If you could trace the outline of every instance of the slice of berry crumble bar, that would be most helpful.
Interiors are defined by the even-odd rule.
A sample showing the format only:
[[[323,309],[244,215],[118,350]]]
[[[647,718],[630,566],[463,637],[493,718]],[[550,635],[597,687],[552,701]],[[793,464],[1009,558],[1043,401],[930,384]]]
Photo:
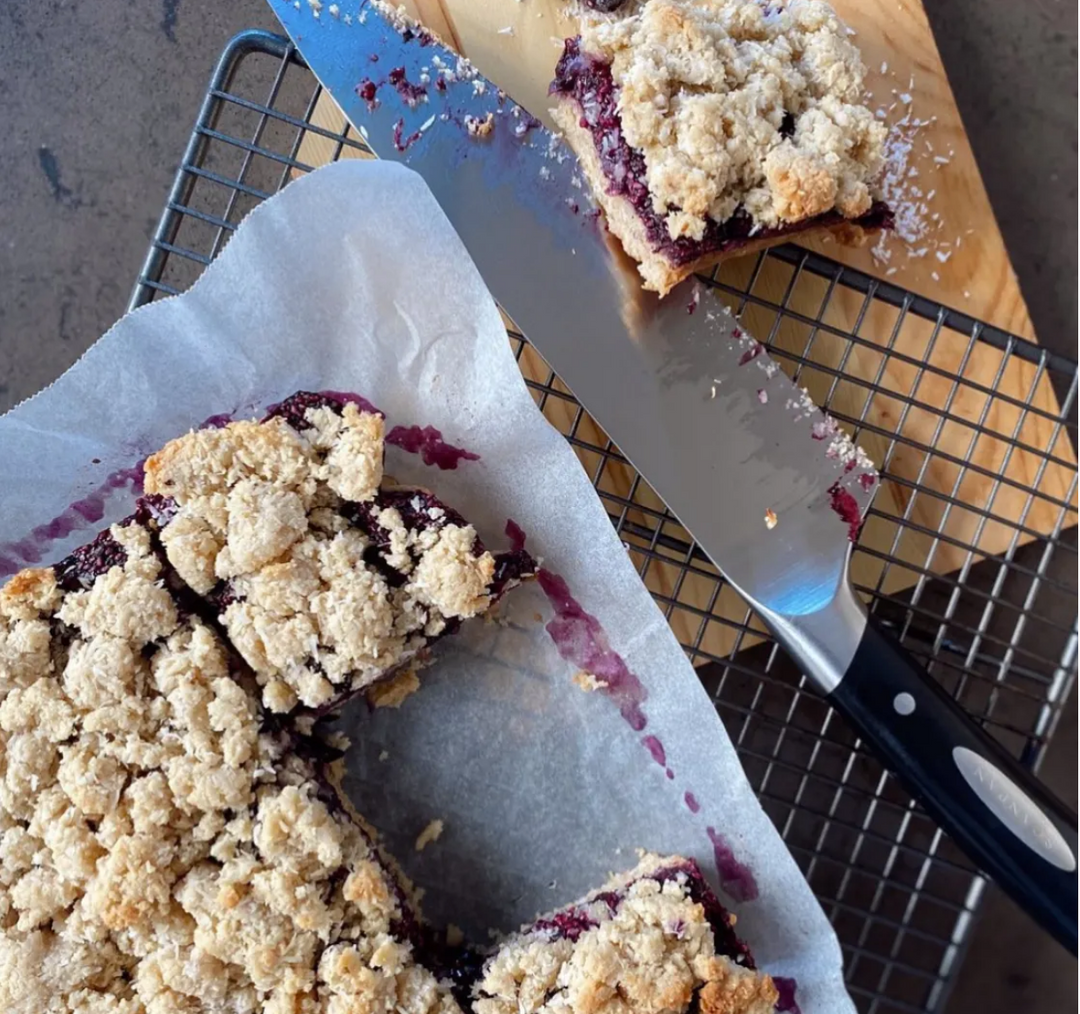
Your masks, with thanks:
[[[146,462],[146,492],[169,500],[158,527],[165,557],[185,584],[203,598],[261,684],[267,707],[285,713],[297,705],[325,710],[403,666],[419,663],[428,646],[467,619],[487,612],[507,589],[532,573],[534,564],[522,549],[493,556],[470,524],[424,489],[397,486],[383,474],[384,422],[381,414],[356,402],[319,394],[298,393],[275,407],[264,420],[233,422],[221,428],[196,430],[171,442]]]
[[[638,265],[646,287],[665,295],[676,283],[729,257],[778,243],[810,230],[827,230],[852,243],[868,232],[891,226],[891,215],[876,186],[883,164],[885,129],[864,102],[864,68],[857,49],[830,5],[818,0],[637,0],[612,15],[582,8],[579,36],[567,40],[550,90],[557,102],[552,114],[577,156],[610,229]]]
[[[779,995],[769,975],[757,971],[748,950],[733,933],[734,918],[723,909],[694,862],[680,857],[645,854],[633,870],[615,877],[580,901],[542,917],[506,940],[484,964],[472,990],[474,1014],[600,1014],[771,1014]]]

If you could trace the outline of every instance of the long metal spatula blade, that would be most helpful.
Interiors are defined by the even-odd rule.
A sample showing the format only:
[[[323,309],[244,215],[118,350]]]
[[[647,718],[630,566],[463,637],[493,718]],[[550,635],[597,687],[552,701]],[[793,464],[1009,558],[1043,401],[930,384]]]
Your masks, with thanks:
[[[837,592],[849,547],[849,527],[868,506],[876,476],[871,467],[731,317],[709,295],[700,301],[688,285],[661,301],[640,291],[640,279],[587,208],[575,160],[550,133],[429,35],[387,21],[370,2],[357,14],[343,4],[335,16],[275,0],[274,9],[320,80],[379,156],[402,161],[422,175],[461,237],[489,287],[520,328],[731,581],[761,609],[790,617],[814,613]]]

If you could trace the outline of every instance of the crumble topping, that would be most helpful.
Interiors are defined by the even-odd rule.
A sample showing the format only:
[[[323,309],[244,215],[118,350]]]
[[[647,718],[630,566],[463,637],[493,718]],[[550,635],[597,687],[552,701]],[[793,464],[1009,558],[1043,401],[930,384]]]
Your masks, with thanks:
[[[17,1014],[194,1014],[205,1011],[278,1014],[380,1012],[460,1014],[460,1008],[431,972],[417,964],[413,942],[401,931],[411,888],[388,869],[367,829],[336,804],[327,780],[295,744],[300,731],[283,733],[266,724],[254,681],[244,676],[213,628],[176,607],[149,530],[136,522],[113,526],[107,535],[117,563],[64,592],[52,567],[22,572],[0,592],[0,1010]]]
[[[376,412],[306,394],[263,422],[234,422],[220,429],[195,431],[172,442],[146,462],[146,492],[172,498],[176,513],[160,531],[167,561],[191,589],[217,603],[219,620],[264,689],[263,701],[272,711],[326,707],[343,694],[363,688],[416,655],[452,621],[473,617],[491,606],[495,558],[481,546],[473,527],[457,520],[435,501],[423,510],[383,503],[384,419]]]
[[[474,991],[473,1010],[478,1014],[549,1014],[678,1014],[689,1009],[695,997],[702,1014],[771,1014],[779,994],[769,977],[716,952],[716,933],[703,904],[692,898],[685,861],[647,854],[637,868],[616,878],[581,902],[540,919],[503,943],[486,965]]]
[[[645,0],[626,14],[585,13],[581,30],[582,50],[608,63],[619,91],[618,106],[625,141],[644,155],[647,183],[656,213],[665,216],[670,238],[703,239],[708,219],[723,223],[741,208],[757,227],[775,227],[835,210],[847,218],[856,218],[871,210],[874,181],[882,169],[885,130],[862,101],[865,66],[832,7],[820,0],[792,0],[784,5],[745,0]]]
[[[485,117],[481,118],[470,115],[465,116],[464,121],[467,132],[472,136],[477,137],[485,137],[491,133],[494,128],[494,113],[489,112]]]

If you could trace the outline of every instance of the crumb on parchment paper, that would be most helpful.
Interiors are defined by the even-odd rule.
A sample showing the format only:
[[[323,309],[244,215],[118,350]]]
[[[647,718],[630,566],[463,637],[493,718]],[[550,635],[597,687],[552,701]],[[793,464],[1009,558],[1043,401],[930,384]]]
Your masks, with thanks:
[[[399,673],[390,680],[373,685],[367,694],[368,699],[372,706],[378,708],[400,708],[404,701],[419,689],[420,681],[414,669],[408,669]]]
[[[415,851],[421,852],[430,844],[438,840],[442,834],[444,827],[444,822],[437,818],[430,821],[420,833],[417,838],[414,845]]]
[[[594,692],[602,689],[606,689],[609,685],[606,681],[600,679],[593,674],[584,670],[579,670],[572,678],[572,682],[585,692]]]

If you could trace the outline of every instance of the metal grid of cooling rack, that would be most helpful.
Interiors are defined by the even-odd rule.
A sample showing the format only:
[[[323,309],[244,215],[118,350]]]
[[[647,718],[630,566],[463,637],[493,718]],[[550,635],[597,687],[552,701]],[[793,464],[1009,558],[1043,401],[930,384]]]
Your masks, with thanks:
[[[856,584],[877,613],[973,715],[1029,765],[1037,766],[1075,677],[1077,635],[1076,364],[967,316],[792,246],[742,259],[706,282],[768,344],[777,361],[882,462],[884,482],[852,559]],[[840,937],[849,987],[859,1009],[874,1014],[942,1010],[985,882],[802,678],[653,492],[512,325],[508,335],[538,405],[575,448],[646,583],[696,666],[740,753],[750,781],[800,864]],[[320,114],[320,87],[286,39],[254,30],[234,38],[219,62],[130,305],[185,290],[219,251],[246,212],[316,163],[367,153],[349,126]],[[838,326],[832,308],[842,303],[854,325]]]

